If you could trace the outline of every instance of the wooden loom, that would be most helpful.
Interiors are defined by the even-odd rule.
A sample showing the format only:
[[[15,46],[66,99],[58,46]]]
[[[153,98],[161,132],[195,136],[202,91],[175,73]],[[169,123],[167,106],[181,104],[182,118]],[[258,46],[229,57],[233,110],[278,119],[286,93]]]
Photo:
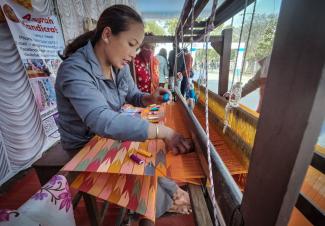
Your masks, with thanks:
[[[325,168],[325,155],[314,147],[324,116],[324,60],[325,47],[324,42],[317,41],[325,39],[325,33],[324,26],[312,26],[325,20],[320,8],[324,7],[324,2],[318,1],[306,6],[302,0],[282,0],[281,8],[276,31],[264,100],[260,117],[243,106],[231,112],[230,126],[225,135],[211,134],[215,138],[213,142],[217,153],[213,158],[214,172],[215,191],[223,219],[219,219],[220,225],[287,225],[293,209],[293,216],[297,212],[294,206],[303,214],[305,225],[321,225],[325,222],[324,195],[323,189]],[[226,102],[221,96],[228,90],[232,34],[231,29],[227,29],[222,32],[222,38],[218,41],[211,41],[211,46],[220,54],[220,64],[218,94],[209,92],[209,122],[211,127],[210,131],[218,132],[219,128],[223,126],[224,109]],[[194,23],[194,31],[191,38],[195,40],[202,40],[206,34],[206,25],[213,19],[213,26],[218,27],[242,10],[255,0],[226,0],[219,4],[214,14],[203,21]],[[181,35],[190,33],[190,18],[197,19],[208,1],[204,0],[191,1],[186,0],[175,33],[179,41]],[[227,174],[224,170],[224,163],[242,189],[245,185],[244,194],[238,194]],[[200,106],[194,111],[197,118],[202,121],[202,110]],[[225,153],[224,145],[229,145],[230,153]],[[204,98],[200,97],[200,102],[204,104]],[[224,138],[225,143],[220,140],[218,136]],[[300,16],[308,14],[307,18]],[[200,86],[201,92],[205,88]],[[291,224],[295,217],[291,217]]]
[[[231,159],[224,162],[214,146],[211,146],[215,188],[218,203],[222,213],[222,218],[218,219],[221,225],[287,225],[292,209],[296,205],[313,224],[320,225],[320,219],[324,219],[324,213],[314,208],[314,203],[303,197],[299,190],[304,178],[304,174],[312,160],[312,165],[324,174],[324,162],[324,156],[317,161],[319,155],[312,152],[316,137],[322,121],[320,115],[324,114],[324,99],[321,87],[324,86],[324,74],[322,70],[325,57],[325,49],[324,42],[316,41],[325,39],[324,27],[315,22],[324,21],[324,15],[321,9],[324,8],[324,3],[320,1],[307,5],[302,0],[283,0],[272,54],[264,102],[258,124],[256,119],[248,112],[244,113],[242,108],[233,111],[234,116],[243,115],[237,119],[244,119],[242,124],[235,119],[225,138],[230,140],[230,150],[234,144],[241,153],[233,155],[243,157],[236,159],[242,164],[237,171]],[[231,35],[229,41],[229,32],[224,31],[222,39],[216,40],[216,48],[221,57],[219,92],[215,99],[211,98],[210,114],[215,124],[221,123],[217,119],[224,114],[215,114],[225,106],[216,104],[227,89],[229,72],[229,67]],[[187,111],[185,103],[179,98],[177,103],[184,116],[200,160],[206,160],[205,147],[206,139],[202,128],[192,112]],[[244,8],[245,0],[227,0],[217,9],[214,23],[216,27]],[[192,1],[186,0],[184,6],[178,27],[175,35],[179,35],[180,27],[193,13],[197,18],[199,9],[203,9],[208,1],[198,0],[195,5],[195,13],[190,11]],[[244,175],[248,164],[248,155],[250,159],[249,169],[245,190],[243,194],[224,164],[230,165],[232,174]],[[307,172],[313,175],[312,189],[323,184],[315,172]],[[210,224],[203,223],[195,212],[197,225],[213,225],[210,218]],[[211,202],[206,191],[206,205],[211,208]],[[205,34],[203,30],[195,38],[199,40]],[[206,23],[196,23],[196,28],[204,27]],[[301,31],[301,27],[305,28],[308,35]],[[313,191],[310,187],[306,186],[305,190]],[[244,123],[248,128],[241,128]],[[314,195],[316,200],[323,200]],[[217,138],[215,144],[220,143]],[[265,169],[269,169],[266,176]],[[286,142],[289,137],[291,142]],[[265,179],[261,184],[261,178]]]
[[[209,101],[210,125],[211,143],[213,144],[225,165],[243,193],[247,180],[249,159],[251,155],[257,124],[259,118],[259,114],[249,109],[242,105],[233,111],[230,122],[231,126],[227,131],[225,135],[222,133],[224,112],[224,107],[226,104],[226,100],[212,92],[209,92],[210,103]],[[291,225],[311,225],[306,219],[298,210],[311,211],[310,209],[306,207],[308,200],[318,207],[318,209],[325,210],[325,197],[324,188],[325,184],[324,167],[322,162],[325,155],[325,148],[316,144],[314,152],[315,152],[312,164],[308,168],[304,181],[300,190],[300,195],[290,221]],[[204,99],[204,87],[198,88],[198,83],[196,86],[200,92],[199,102],[194,111],[195,115],[198,119],[201,125],[204,126],[205,120],[203,112]]]
[[[197,152],[193,152],[183,155],[175,155],[168,153],[162,140],[149,140],[144,142],[118,141],[96,136],[69,162],[65,165],[62,171],[72,171],[79,172],[77,178],[73,181],[71,186],[74,188],[91,195],[127,208],[145,216],[154,221],[155,219],[155,205],[157,186],[157,177],[162,176],[170,178],[176,181],[200,185],[205,175],[202,169]],[[186,138],[190,138],[191,134],[186,127],[187,123],[178,103],[172,103],[167,105],[162,105],[158,114],[162,116],[160,122],[174,129],[180,133]],[[152,157],[142,157],[144,164],[139,165],[129,157],[130,151],[139,149],[144,150],[152,154]],[[142,110],[142,117],[148,117],[148,109]]]

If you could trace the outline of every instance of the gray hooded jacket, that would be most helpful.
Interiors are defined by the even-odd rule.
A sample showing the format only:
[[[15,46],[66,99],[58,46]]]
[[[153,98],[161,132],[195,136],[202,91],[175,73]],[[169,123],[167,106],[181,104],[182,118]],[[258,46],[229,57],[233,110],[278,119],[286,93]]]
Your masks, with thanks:
[[[129,103],[135,106],[143,106],[142,101],[142,96],[146,94],[140,92],[134,83],[130,73],[129,67],[127,66],[115,72],[116,76],[115,81],[104,78],[100,65],[95,55],[91,42],[88,42],[88,44],[78,50],[61,64],[57,74],[55,87],[56,91],[59,116],[58,121],[59,131],[61,135],[61,141],[64,149],[69,150],[74,150],[82,147],[96,134],[101,136],[119,140],[127,140],[142,141],[147,138],[147,131],[149,123],[145,120],[122,113],[121,108],[125,103]]]

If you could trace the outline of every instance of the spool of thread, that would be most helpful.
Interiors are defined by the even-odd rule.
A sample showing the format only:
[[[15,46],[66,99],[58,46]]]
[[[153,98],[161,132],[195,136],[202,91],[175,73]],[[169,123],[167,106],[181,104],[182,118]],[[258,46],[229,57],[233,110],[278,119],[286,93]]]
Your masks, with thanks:
[[[151,157],[152,155],[152,153],[146,151],[141,149],[137,149],[139,150],[136,150],[137,153],[146,157]]]
[[[150,120],[148,119],[149,122],[154,123],[159,123],[159,119],[152,119]]]
[[[159,120],[159,116],[157,115],[150,115],[146,118],[148,118],[148,120]]]
[[[145,162],[136,155],[131,153],[129,156],[133,161],[140,165],[144,163]]]
[[[169,93],[165,93],[163,96],[163,102],[168,102],[170,97],[169,98]]]
[[[149,112],[148,115],[157,115],[159,113],[156,111],[152,111],[154,112]]]

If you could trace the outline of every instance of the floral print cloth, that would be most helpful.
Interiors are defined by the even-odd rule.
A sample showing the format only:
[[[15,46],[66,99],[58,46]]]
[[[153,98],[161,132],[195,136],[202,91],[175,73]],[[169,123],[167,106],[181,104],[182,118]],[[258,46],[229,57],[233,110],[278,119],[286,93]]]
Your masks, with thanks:
[[[136,77],[137,77],[137,85],[139,90],[143,92],[150,93],[152,93],[158,88],[159,84],[159,63],[158,59],[154,56],[150,56],[150,58],[149,62],[146,62],[141,55],[137,55],[134,61]]]
[[[134,62],[135,64],[135,69],[137,80],[137,85],[140,91],[148,93],[150,93],[151,89],[151,81],[150,70],[150,66],[149,62],[145,62],[141,56],[139,55],[137,55]]]
[[[0,226],[16,226],[20,225],[29,226],[75,226],[75,222],[73,213],[72,202],[72,198],[69,189],[68,183],[65,177],[61,175],[56,175],[25,203],[17,210],[12,210],[4,209],[0,210]]]

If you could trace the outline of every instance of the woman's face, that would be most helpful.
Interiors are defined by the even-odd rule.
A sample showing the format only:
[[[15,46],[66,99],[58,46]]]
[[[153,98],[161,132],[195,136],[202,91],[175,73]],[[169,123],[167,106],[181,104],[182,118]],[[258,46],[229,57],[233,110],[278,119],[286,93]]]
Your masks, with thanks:
[[[127,31],[121,32],[117,35],[108,35],[107,40],[104,39],[105,45],[105,53],[106,59],[108,63],[117,68],[121,69],[135,58],[136,53],[142,42],[144,38],[144,28],[143,24],[134,22],[129,24],[129,28]]]

